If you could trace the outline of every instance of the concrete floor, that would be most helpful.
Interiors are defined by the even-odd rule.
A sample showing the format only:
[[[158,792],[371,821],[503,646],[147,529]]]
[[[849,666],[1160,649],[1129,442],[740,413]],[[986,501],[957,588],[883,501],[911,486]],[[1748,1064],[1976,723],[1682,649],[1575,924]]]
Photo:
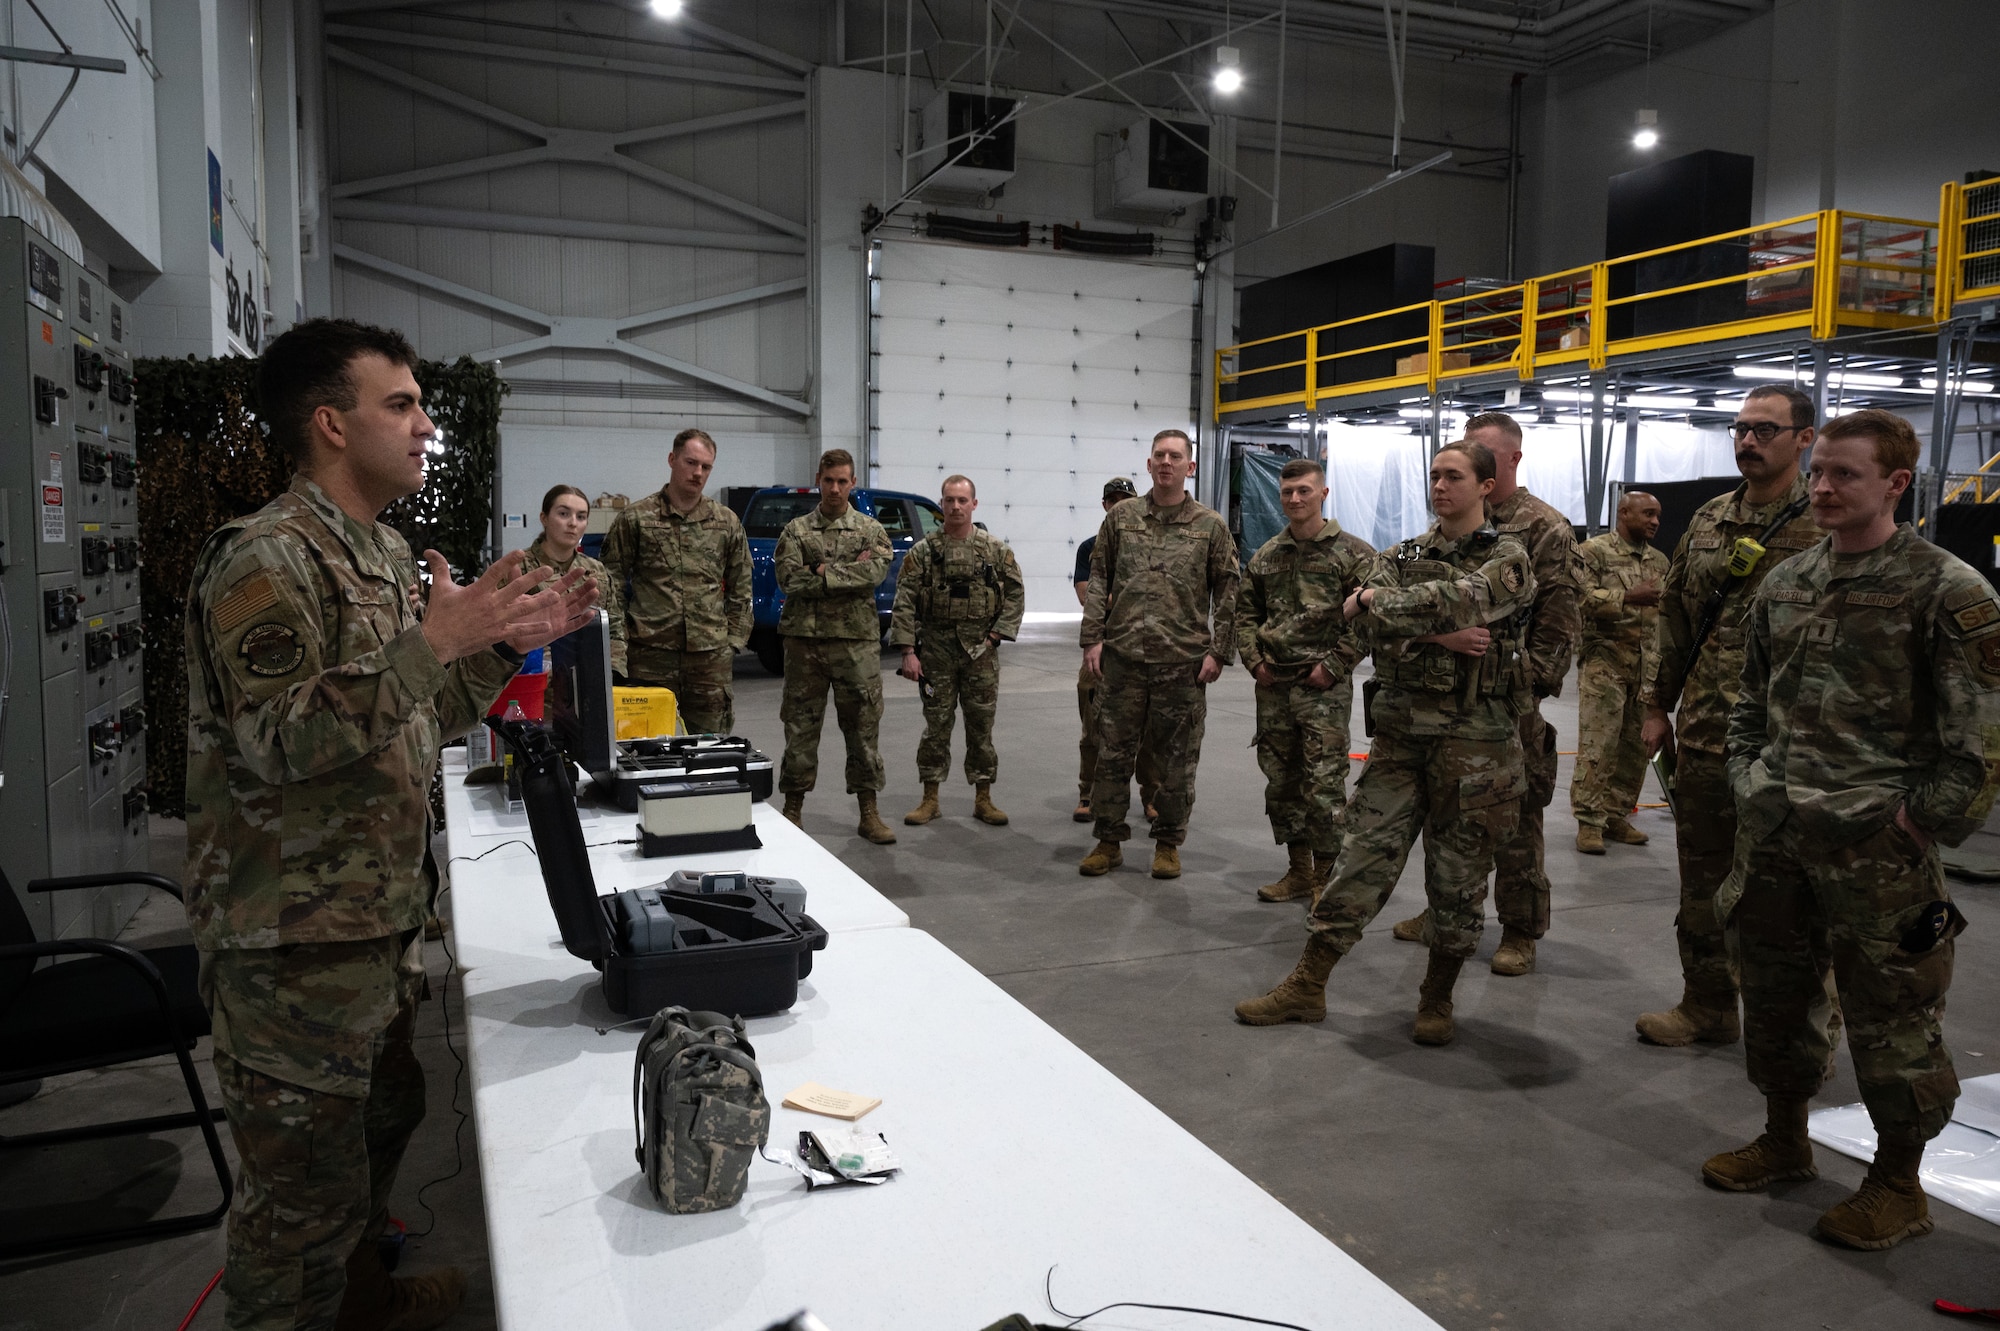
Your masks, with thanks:
[[[1014,822],[997,830],[971,820],[969,788],[948,786],[945,819],[921,829],[899,823],[918,795],[913,756],[922,721],[913,685],[889,676],[883,738],[891,778],[883,809],[902,841],[880,849],[853,836],[853,801],[839,792],[840,740],[829,716],[821,792],[807,799],[806,827],[930,931],[1447,1327],[1931,1327],[1931,1299],[2000,1304],[2000,1230],[1939,1203],[1936,1233],[1885,1254],[1850,1254],[1808,1237],[1815,1216],[1859,1183],[1862,1164],[1821,1150],[1821,1179],[1740,1197],[1704,1188],[1695,1172],[1706,1155],[1744,1142],[1761,1127],[1761,1103],[1744,1078],[1741,1047],[1665,1051],[1636,1042],[1631,1019],[1678,997],[1672,828],[1664,810],[1637,815],[1654,842],[1594,859],[1573,852],[1566,757],[1547,828],[1556,913],[1535,974],[1505,980],[1471,964],[1458,988],[1459,1041],[1438,1051],[1408,1041],[1423,951],[1388,938],[1388,925],[1421,905],[1418,860],[1364,943],[1334,972],[1325,1024],[1253,1030],[1233,1023],[1230,1005],[1282,978],[1301,946],[1300,907],[1257,903],[1253,889],[1284,866],[1269,838],[1253,751],[1251,683],[1239,668],[1215,686],[1183,879],[1151,880],[1141,841],[1123,870],[1094,881],[1074,873],[1091,837],[1068,817],[1075,797],[1074,627],[1033,627],[1006,655],[998,799]],[[0,1269],[0,1327],[173,1327],[220,1263],[219,1231],[122,1250],[89,1252]],[[118,1209],[143,1214],[212,1196],[192,1134],[0,1159],[0,1235]],[[2000,1070],[2000,1014],[1989,1001],[2000,965],[1983,941],[2000,926],[2000,901],[1986,889],[1961,885],[1956,893],[1973,927],[1962,945],[1948,1034],[1962,1077]],[[463,1128],[464,1171],[425,1192],[438,1228],[411,1246],[413,1263],[460,1262],[473,1275],[473,1300],[454,1328],[492,1324],[485,1238],[469,1123]],[[178,1080],[168,1066],[62,1079],[29,1104],[0,1112],[0,1133],[130,1111],[172,1098]],[[453,1066],[435,1002],[419,1025],[434,1109],[405,1166],[396,1212],[418,1230],[417,1186],[454,1168]],[[744,656],[738,674],[739,727],[776,755],[778,684]],[[1845,1056],[1822,1105],[1859,1099]],[[1549,708],[1566,751],[1575,748],[1574,700]],[[172,911],[154,909],[136,927],[173,927]],[[220,1326],[213,1300],[194,1326]],[[434,987],[444,981],[444,957],[433,949]],[[158,862],[176,869],[170,831]]]

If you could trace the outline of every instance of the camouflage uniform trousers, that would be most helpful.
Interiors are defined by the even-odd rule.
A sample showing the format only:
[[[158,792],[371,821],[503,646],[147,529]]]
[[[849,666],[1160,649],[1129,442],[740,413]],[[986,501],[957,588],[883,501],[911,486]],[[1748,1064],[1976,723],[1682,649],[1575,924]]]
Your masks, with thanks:
[[[206,952],[202,955],[201,990],[216,1027],[215,1071],[240,1166],[240,1185],[228,1223],[223,1293],[228,1303],[225,1325],[235,1331],[332,1328],[346,1286],[345,1263],[360,1246],[373,1243],[387,1225],[389,1195],[407,1144],[425,1114],[425,1077],[412,1045],[415,1010],[423,980],[421,931],[373,940]]]
[[[1958,1094],[1958,1080],[1940,1028],[1955,957],[1951,939],[1912,955],[1899,942],[1929,904],[1949,900],[1936,847],[1923,849],[1892,821],[1853,844],[1833,850],[1803,845],[1789,827],[1744,854],[1744,892],[1731,921],[1739,937],[1747,1068],[1751,1081],[1767,1096],[1809,1097],[1828,1081],[1843,1022],[1864,1103],[1878,1132],[1930,1139],[1943,1130]],[[1833,993],[1826,981],[1829,952]]]
[[[819,749],[828,691],[832,691],[837,723],[846,745],[845,785],[849,794],[880,791],[885,785],[885,770],[878,745],[883,702],[880,644],[876,639],[826,639],[785,635],[785,669],[780,716],[786,739],[777,788],[784,794],[810,792],[816,785]]]
[[[1557,737],[1554,727],[1542,718],[1538,704],[1524,713],[1519,722],[1519,740],[1524,757],[1525,791],[1520,800],[1516,830],[1496,849],[1494,891],[1495,912],[1503,925],[1537,940],[1546,934],[1550,919],[1550,882],[1544,870],[1543,812],[1553,800],[1557,771]]]
[[[1273,686],[1256,686],[1256,748],[1259,766],[1267,779],[1264,804],[1278,845],[1309,844],[1316,856],[1331,859],[1339,852],[1347,799],[1346,780],[1349,769],[1349,730],[1352,706],[1352,679],[1343,675],[1331,688],[1318,689],[1300,680],[1283,679]]]
[[[1732,868],[1737,830],[1736,809],[1722,755],[1681,747],[1676,754],[1673,801],[1680,875],[1679,907],[1674,926],[1687,990],[1713,1008],[1734,1010],[1738,991],[1735,945],[1716,916],[1714,898]]]
[[[1195,796],[1195,774],[1205,729],[1206,687],[1197,681],[1203,660],[1165,663],[1132,662],[1107,646],[1101,653],[1102,676],[1098,691],[1099,751],[1093,779],[1091,801],[1097,840],[1123,842],[1132,836],[1126,817],[1130,805],[1131,785],[1140,753],[1148,750],[1156,756],[1158,777],[1151,834],[1154,841],[1177,847],[1183,844]]]
[[[732,734],[734,729],[733,692],[733,651],[727,648],[703,651],[632,646],[627,649],[632,667],[627,677],[634,686],[664,687],[673,691],[682,728],[690,734]]]
[[[1341,848],[1331,878],[1308,915],[1308,928],[1346,955],[1390,897],[1419,835],[1423,838],[1426,911],[1423,940],[1430,949],[1461,958],[1473,955],[1482,932],[1487,882],[1497,849],[1516,833],[1524,779],[1518,738],[1479,740],[1378,731],[1348,806]]]
[[[1572,810],[1579,825],[1603,828],[1614,818],[1625,818],[1634,810],[1644,779],[1646,758],[1640,735],[1645,708],[1639,697],[1640,680],[1607,656],[1587,657],[1579,670],[1579,752],[1570,790]]]
[[[1101,681],[1092,677],[1087,668],[1080,666],[1077,684],[1078,707],[1081,726],[1079,749],[1079,799],[1085,802],[1091,801],[1099,752],[1099,699],[1101,695]],[[1142,739],[1136,763],[1136,774],[1143,807],[1155,807],[1159,783],[1158,765],[1151,749]]]
[[[916,753],[920,780],[927,783],[942,783],[949,773],[952,735],[958,712],[963,709],[967,742],[963,769],[968,782],[976,785],[996,781],[997,757],[993,739],[1000,671],[997,647],[990,646],[974,660],[955,636],[937,635],[923,640],[920,657],[924,680],[930,687],[930,694],[922,700],[925,728]]]

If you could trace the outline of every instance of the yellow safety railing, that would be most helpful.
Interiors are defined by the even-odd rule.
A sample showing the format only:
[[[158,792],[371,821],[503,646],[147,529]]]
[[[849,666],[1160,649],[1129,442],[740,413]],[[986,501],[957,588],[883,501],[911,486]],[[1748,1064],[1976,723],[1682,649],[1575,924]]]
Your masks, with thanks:
[[[1976,495],[1972,502],[1985,503],[2000,500],[2000,474],[1990,470],[2000,463],[2000,453],[1996,453],[1974,471],[1966,475],[1947,491],[1941,501],[1942,505],[1954,502],[1969,489]],[[1989,483],[1994,487],[1989,490]]]
[[[1941,190],[1941,248],[1940,271],[1947,276],[1939,285],[1937,315],[1940,321],[1949,316],[1957,303],[2000,297],[2000,178],[1966,185],[1948,181]]]
[[[1283,407],[1317,411],[1326,401],[1404,386],[1433,392],[1442,382],[1511,371],[1523,382],[1564,364],[1600,369],[1617,356],[1791,330],[1822,340],[1850,327],[1903,328],[1935,323],[1955,297],[1985,294],[1958,284],[1966,274],[1984,275],[2000,295],[2000,181],[1967,189],[1946,185],[1942,224],[1832,209],[1570,269],[1492,290],[1471,291],[1217,350],[1214,416]],[[1985,212],[1965,212],[1968,197]]]

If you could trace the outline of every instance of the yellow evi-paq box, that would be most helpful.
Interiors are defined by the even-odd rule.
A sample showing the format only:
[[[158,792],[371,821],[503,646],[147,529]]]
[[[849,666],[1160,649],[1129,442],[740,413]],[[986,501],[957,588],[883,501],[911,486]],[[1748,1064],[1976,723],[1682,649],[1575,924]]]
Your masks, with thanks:
[[[615,687],[613,691],[614,718],[616,738],[621,741],[672,736],[677,728],[677,706],[674,692],[670,689],[654,687]]]

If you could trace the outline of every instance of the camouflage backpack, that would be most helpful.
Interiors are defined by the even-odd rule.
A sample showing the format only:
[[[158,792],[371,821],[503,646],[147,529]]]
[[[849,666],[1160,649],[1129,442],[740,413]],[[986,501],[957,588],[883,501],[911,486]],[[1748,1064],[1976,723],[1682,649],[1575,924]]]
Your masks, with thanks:
[[[671,1213],[699,1213],[733,1207],[742,1197],[750,1161],[767,1139],[771,1115],[754,1054],[740,1018],[674,1006],[655,1014],[638,1046],[633,1085],[637,1160],[652,1192]]]

